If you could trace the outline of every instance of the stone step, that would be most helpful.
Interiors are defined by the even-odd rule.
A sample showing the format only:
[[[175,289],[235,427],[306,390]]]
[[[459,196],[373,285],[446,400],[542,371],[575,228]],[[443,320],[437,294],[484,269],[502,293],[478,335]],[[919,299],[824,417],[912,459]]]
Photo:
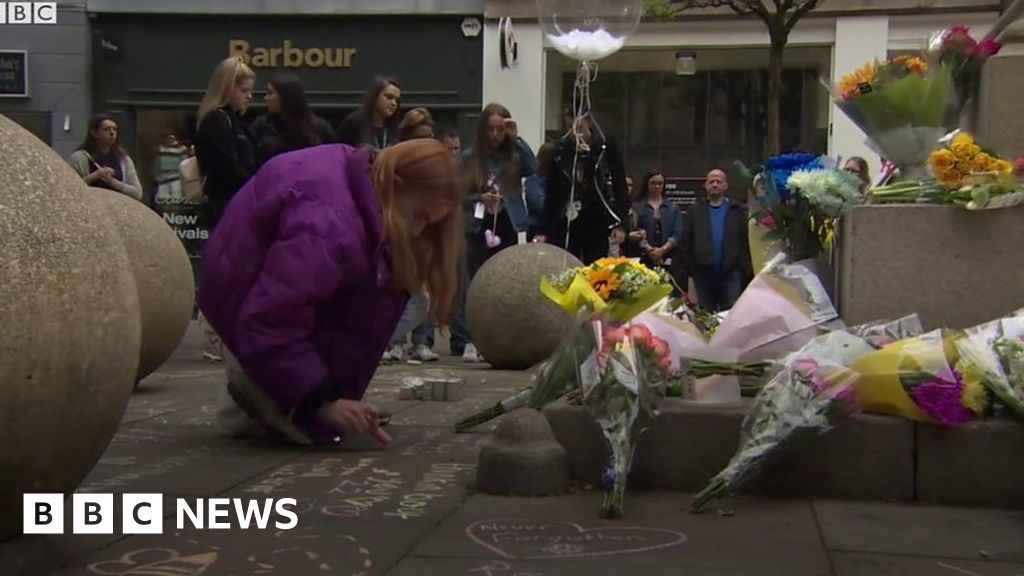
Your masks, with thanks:
[[[863,500],[915,501],[971,506],[1024,507],[1024,425],[1007,418],[994,418],[951,429],[886,416],[858,414],[826,434],[798,442],[778,456],[740,490],[751,494]],[[739,446],[741,424],[751,401],[732,407],[707,406],[667,398],[654,425],[640,437],[629,486],[639,489],[695,492],[703,488],[713,475],[725,467]],[[559,442],[565,447],[575,482],[597,486],[609,453],[597,423],[583,407],[558,403],[543,410]]]

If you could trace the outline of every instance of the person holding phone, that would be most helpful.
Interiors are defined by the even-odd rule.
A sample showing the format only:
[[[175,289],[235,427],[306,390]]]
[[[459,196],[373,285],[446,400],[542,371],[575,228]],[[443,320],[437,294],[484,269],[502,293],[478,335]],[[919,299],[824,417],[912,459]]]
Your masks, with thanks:
[[[118,135],[118,125],[112,116],[105,114],[98,114],[91,119],[85,140],[69,158],[69,163],[88,185],[116,191],[142,201],[142,187],[134,164],[130,156],[120,146]]]

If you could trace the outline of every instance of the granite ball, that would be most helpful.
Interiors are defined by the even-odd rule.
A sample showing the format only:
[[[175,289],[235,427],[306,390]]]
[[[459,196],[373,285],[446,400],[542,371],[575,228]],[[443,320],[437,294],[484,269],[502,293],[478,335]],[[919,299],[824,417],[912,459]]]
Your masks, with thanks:
[[[549,358],[572,328],[573,318],[540,292],[541,278],[583,265],[578,259],[556,246],[540,243],[530,243],[505,249],[494,256],[480,269],[471,283],[466,300],[466,323],[471,339],[484,359],[496,369],[523,370]]]
[[[0,461],[0,541],[18,534],[22,530],[22,493],[71,493],[79,486],[105,451],[122,418],[131,395],[138,367],[141,332],[138,296],[126,250],[107,213],[88,200],[89,188],[65,160],[32,134],[0,114],[0,327],[0,419],[4,424]]]
[[[142,330],[139,366],[136,378],[141,380],[160,367],[177,348],[185,334],[192,319],[195,299],[195,283],[189,256],[177,234],[163,219],[144,204],[123,194],[100,188],[92,188],[88,197],[109,213],[115,229],[120,235],[125,246],[138,291]]]

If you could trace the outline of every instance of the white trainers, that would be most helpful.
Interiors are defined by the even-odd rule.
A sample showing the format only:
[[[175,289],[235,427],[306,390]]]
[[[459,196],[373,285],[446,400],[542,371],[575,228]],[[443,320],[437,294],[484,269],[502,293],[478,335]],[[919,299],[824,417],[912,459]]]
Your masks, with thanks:
[[[393,364],[403,362],[405,355],[404,349],[402,345],[395,345],[385,352],[381,360],[381,364]]]
[[[468,362],[482,362],[483,360],[476,348],[474,344],[470,343],[466,345],[462,359]]]
[[[410,359],[413,360],[423,362],[435,362],[439,360],[439,356],[426,346],[427,345],[419,344],[414,346],[410,354]]]

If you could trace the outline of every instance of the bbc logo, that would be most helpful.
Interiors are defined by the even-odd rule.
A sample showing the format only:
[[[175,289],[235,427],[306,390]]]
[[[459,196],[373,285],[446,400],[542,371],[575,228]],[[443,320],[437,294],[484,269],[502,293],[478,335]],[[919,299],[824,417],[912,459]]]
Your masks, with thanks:
[[[57,24],[57,2],[0,2],[0,24]]]
[[[73,494],[72,505],[72,534],[114,534],[114,494]],[[23,494],[23,534],[63,534],[65,525],[64,512],[64,494]],[[162,534],[163,514],[163,497],[159,494],[123,494],[122,534]]]

